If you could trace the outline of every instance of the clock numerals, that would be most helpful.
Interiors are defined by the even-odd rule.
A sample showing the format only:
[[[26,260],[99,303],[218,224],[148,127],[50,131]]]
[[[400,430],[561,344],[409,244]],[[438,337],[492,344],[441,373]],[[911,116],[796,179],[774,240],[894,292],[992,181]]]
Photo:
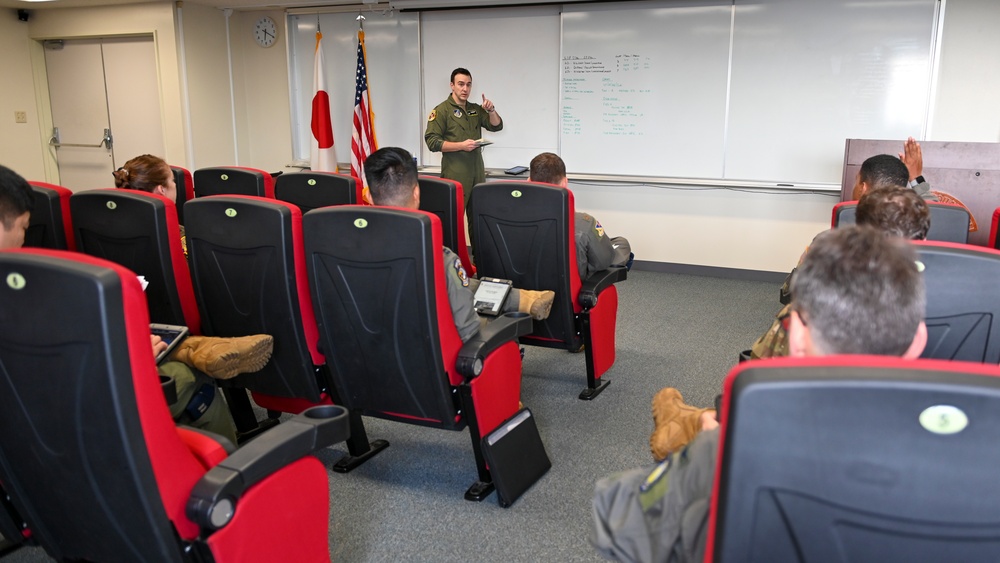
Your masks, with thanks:
[[[269,47],[275,43],[277,34],[277,29],[274,20],[266,16],[259,19],[256,23],[254,29],[254,37],[257,43],[262,47]]]

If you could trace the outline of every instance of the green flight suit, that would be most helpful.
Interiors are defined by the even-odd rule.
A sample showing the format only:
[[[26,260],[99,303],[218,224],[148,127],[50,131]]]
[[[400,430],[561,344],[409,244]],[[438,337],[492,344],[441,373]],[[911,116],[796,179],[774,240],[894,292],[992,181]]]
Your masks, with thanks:
[[[464,109],[450,96],[429,114],[425,135],[425,143],[431,152],[441,152],[444,142],[460,142],[470,139],[482,139],[482,129],[495,132],[503,129],[503,122],[496,126],[490,124],[489,113],[478,104],[468,101]],[[464,191],[465,204],[467,205],[473,186],[485,181],[485,170],[482,154],[482,148],[468,152],[464,151],[442,153],[441,166],[441,177],[460,182]]]

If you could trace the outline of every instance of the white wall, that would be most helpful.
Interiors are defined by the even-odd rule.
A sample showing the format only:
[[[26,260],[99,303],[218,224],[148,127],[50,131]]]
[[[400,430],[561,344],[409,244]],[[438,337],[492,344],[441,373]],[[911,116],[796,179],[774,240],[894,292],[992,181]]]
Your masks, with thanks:
[[[192,170],[206,167],[235,165],[237,161],[233,122],[233,107],[230,89],[228,52],[226,36],[226,18],[222,10],[186,2],[178,13],[184,42],[181,65],[186,69],[187,101],[190,118],[190,143],[185,165]]]
[[[28,34],[29,24],[17,20],[12,9],[0,11],[0,64],[6,86],[0,89],[0,163],[12,169],[30,180],[45,180],[44,150],[40,132],[40,117],[36,102],[36,90],[34,86],[30,53],[31,41]],[[28,123],[15,123],[14,111],[26,111]]]
[[[288,60],[286,45],[287,34],[285,17],[283,11],[240,12],[233,14],[229,29],[233,47],[234,74],[237,96],[237,122],[239,126],[240,165],[258,168],[273,172],[281,170],[293,161]],[[268,48],[258,47],[252,35],[253,26],[260,17],[268,15],[278,24],[279,36],[275,44]]]
[[[624,236],[628,238],[637,260],[787,273],[795,266],[802,252],[816,234],[830,227],[831,207],[839,200],[839,194],[822,195],[786,192],[776,193],[750,192],[739,190],[672,189],[653,186],[620,186],[571,183],[577,210],[594,214],[611,236]]]
[[[159,77],[160,107],[164,128],[165,160],[174,163],[185,163],[185,141],[180,82],[180,73],[172,3],[153,3],[122,6],[87,8],[69,8],[34,10],[29,23],[29,38],[37,40],[150,34],[154,37]],[[34,68],[36,75],[45,75],[40,61],[36,61]],[[45,159],[51,163],[52,157],[46,154]]]
[[[813,236],[827,227],[835,197],[811,194],[746,192],[737,190],[687,191],[649,186],[573,185],[578,208],[596,215],[612,235],[628,236],[640,260],[781,272],[789,271]],[[197,166],[241,164],[276,172],[292,161],[285,18],[282,11],[235,12],[229,22],[233,68],[239,162],[233,162],[233,129],[228,78],[228,58],[220,38],[225,38],[225,18],[216,10],[188,2],[183,5],[185,48],[192,117],[191,146]],[[156,39],[168,161],[187,163],[178,49],[172,3],[81,9],[66,8],[35,10],[27,30],[13,18],[0,22],[0,42],[6,79],[22,86],[0,90],[0,146],[4,161],[34,179],[49,168],[37,122],[45,116],[32,116],[38,85],[32,87],[30,39],[79,37],[152,32]],[[1000,88],[1000,38],[991,30],[1000,19],[1000,2],[989,0],[946,0],[942,53],[930,139],[935,140],[1000,141],[1000,105],[994,101]],[[258,17],[267,14],[277,21],[281,35],[276,45],[265,50],[254,43],[250,32]],[[13,124],[14,109],[29,111],[29,126]]]

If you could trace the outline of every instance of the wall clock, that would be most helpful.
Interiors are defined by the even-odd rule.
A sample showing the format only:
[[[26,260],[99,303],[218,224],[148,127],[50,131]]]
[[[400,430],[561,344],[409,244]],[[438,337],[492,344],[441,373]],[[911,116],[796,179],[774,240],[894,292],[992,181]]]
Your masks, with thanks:
[[[265,16],[257,20],[253,30],[255,39],[258,45],[262,47],[270,47],[275,43],[277,36],[277,27],[275,22],[271,17]]]

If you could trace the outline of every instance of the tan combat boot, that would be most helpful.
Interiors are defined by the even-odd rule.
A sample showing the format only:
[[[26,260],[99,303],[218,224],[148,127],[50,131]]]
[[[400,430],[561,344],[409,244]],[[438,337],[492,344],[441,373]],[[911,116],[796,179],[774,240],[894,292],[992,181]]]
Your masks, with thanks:
[[[652,411],[654,422],[654,430],[650,438],[650,449],[654,460],[661,461],[671,453],[680,449],[690,442],[701,429],[701,414],[712,409],[701,409],[685,404],[680,392],[674,388],[664,388],[657,393],[652,400]]]
[[[518,312],[528,313],[535,320],[543,320],[548,317],[554,300],[554,291],[549,290],[538,291],[520,289],[519,294]]]
[[[263,369],[271,357],[273,349],[273,338],[269,335],[252,335],[248,336],[228,338],[216,337],[189,336],[178,347],[171,358],[197,369],[214,378],[227,379],[243,373],[252,373]]]

